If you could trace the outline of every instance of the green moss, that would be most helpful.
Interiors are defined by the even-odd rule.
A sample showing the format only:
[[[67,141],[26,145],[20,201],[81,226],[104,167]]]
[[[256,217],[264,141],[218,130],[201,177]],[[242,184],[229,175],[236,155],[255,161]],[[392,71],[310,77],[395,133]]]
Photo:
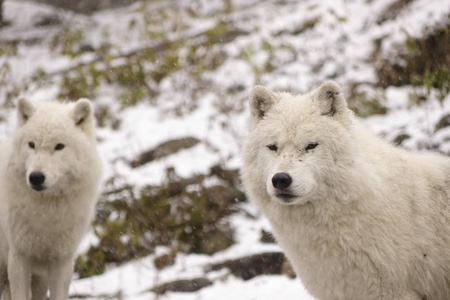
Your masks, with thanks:
[[[45,71],[43,69],[39,68],[31,75],[31,81],[34,82],[39,82],[44,80],[46,75]]]
[[[450,67],[446,65],[440,65],[435,68],[427,70],[426,71],[423,78],[423,82],[427,90],[428,96],[431,92],[432,87],[438,91],[438,99],[442,102],[450,92]]]
[[[79,276],[80,278],[84,278],[88,277],[102,274],[105,270],[105,256],[104,252],[100,251],[94,247],[90,247],[86,255],[79,255],[75,262],[75,271]]]
[[[216,26],[206,31],[206,35],[208,40],[208,43],[213,44],[217,42],[217,40],[224,36],[229,32],[229,28],[227,23],[223,22],[219,22]]]
[[[251,46],[247,46],[247,47],[242,48],[240,52],[240,58],[242,58],[244,60],[249,62],[252,56],[256,53],[255,49]]]
[[[158,83],[167,76],[173,72],[180,70],[179,57],[178,55],[168,55],[166,56],[165,56],[163,61],[159,64],[157,66],[153,71],[151,71],[150,75],[155,82]]]
[[[313,29],[318,23],[319,23],[320,19],[319,17],[314,17],[316,18],[309,19],[303,22],[301,30],[304,32],[307,30]],[[345,20],[346,19],[342,17],[338,17],[338,19],[340,22],[344,22]]]

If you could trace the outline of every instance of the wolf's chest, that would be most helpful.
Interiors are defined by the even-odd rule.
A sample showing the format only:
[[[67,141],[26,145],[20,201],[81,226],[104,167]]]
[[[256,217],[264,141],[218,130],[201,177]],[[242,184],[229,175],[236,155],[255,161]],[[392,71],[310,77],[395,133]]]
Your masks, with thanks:
[[[14,245],[17,250],[44,260],[67,255],[70,255],[73,250],[76,246],[83,232],[83,223],[79,216],[75,216],[74,212],[70,213],[70,207],[61,209],[61,207],[50,205],[37,205],[33,202],[25,206],[14,206],[10,207],[8,219],[9,227],[10,240]]]
[[[293,220],[285,216],[282,222],[272,222],[275,235],[286,255],[294,267],[297,274],[310,292],[321,299],[382,299],[380,291],[382,287],[381,278],[384,274],[378,262],[374,262],[368,253],[358,249],[355,232],[350,229],[344,230],[347,234],[321,226],[312,222],[307,224],[297,219]],[[348,294],[352,290],[352,297]]]

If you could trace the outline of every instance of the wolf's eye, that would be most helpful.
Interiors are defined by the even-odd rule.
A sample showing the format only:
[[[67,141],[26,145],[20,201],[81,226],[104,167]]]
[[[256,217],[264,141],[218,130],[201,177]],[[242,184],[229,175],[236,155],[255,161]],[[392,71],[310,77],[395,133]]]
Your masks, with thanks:
[[[35,149],[35,145],[34,142],[29,142],[28,144],[31,149]]]
[[[59,143],[55,146],[55,150],[60,150],[64,149],[65,145],[60,143]]]
[[[278,149],[278,147],[274,144],[269,144],[271,145],[267,145],[267,148],[272,151],[277,151]]]
[[[317,147],[318,143],[314,142],[316,143],[312,143],[308,144],[308,145],[305,149],[306,151],[311,150]]]

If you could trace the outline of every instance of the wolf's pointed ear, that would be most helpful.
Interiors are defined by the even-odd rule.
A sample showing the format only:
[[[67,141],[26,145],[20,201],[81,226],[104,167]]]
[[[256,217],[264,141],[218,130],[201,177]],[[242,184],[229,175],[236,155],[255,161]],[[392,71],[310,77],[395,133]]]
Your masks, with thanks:
[[[278,99],[274,93],[268,89],[260,85],[254,87],[250,96],[250,106],[253,117],[257,119],[257,120],[261,120],[272,107],[278,100]]]
[[[36,109],[35,106],[26,98],[22,97],[18,99],[17,112],[17,123],[19,127],[23,126],[31,117],[34,113]]]
[[[94,122],[94,118],[93,109],[91,104],[89,100],[83,98],[76,101],[73,111],[73,118],[76,126],[88,133],[93,133]]]
[[[326,115],[331,117],[345,113],[348,109],[347,107],[347,103],[342,90],[340,86],[336,82],[332,81],[326,81],[316,90],[316,94],[314,98],[314,102],[318,105],[322,115]]]

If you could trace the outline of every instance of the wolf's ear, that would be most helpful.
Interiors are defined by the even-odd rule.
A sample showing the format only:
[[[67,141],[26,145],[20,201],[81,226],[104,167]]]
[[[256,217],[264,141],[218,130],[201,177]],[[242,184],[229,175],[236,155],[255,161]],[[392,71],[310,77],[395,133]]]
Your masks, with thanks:
[[[254,87],[250,96],[250,106],[253,117],[257,119],[257,120],[261,120],[272,107],[278,100],[278,99],[274,93],[268,89],[260,85]]]
[[[76,101],[73,111],[73,118],[76,126],[88,133],[93,133],[94,122],[94,118],[93,109],[91,104],[89,100],[83,98]]]
[[[322,115],[326,115],[331,117],[345,113],[348,109],[347,107],[347,103],[342,90],[340,86],[336,82],[330,81],[326,81],[317,89],[315,94],[314,101],[318,106],[320,110]]]
[[[26,98],[22,97],[18,99],[17,112],[17,123],[19,127],[23,126],[31,117],[34,113],[36,109],[35,106]]]

